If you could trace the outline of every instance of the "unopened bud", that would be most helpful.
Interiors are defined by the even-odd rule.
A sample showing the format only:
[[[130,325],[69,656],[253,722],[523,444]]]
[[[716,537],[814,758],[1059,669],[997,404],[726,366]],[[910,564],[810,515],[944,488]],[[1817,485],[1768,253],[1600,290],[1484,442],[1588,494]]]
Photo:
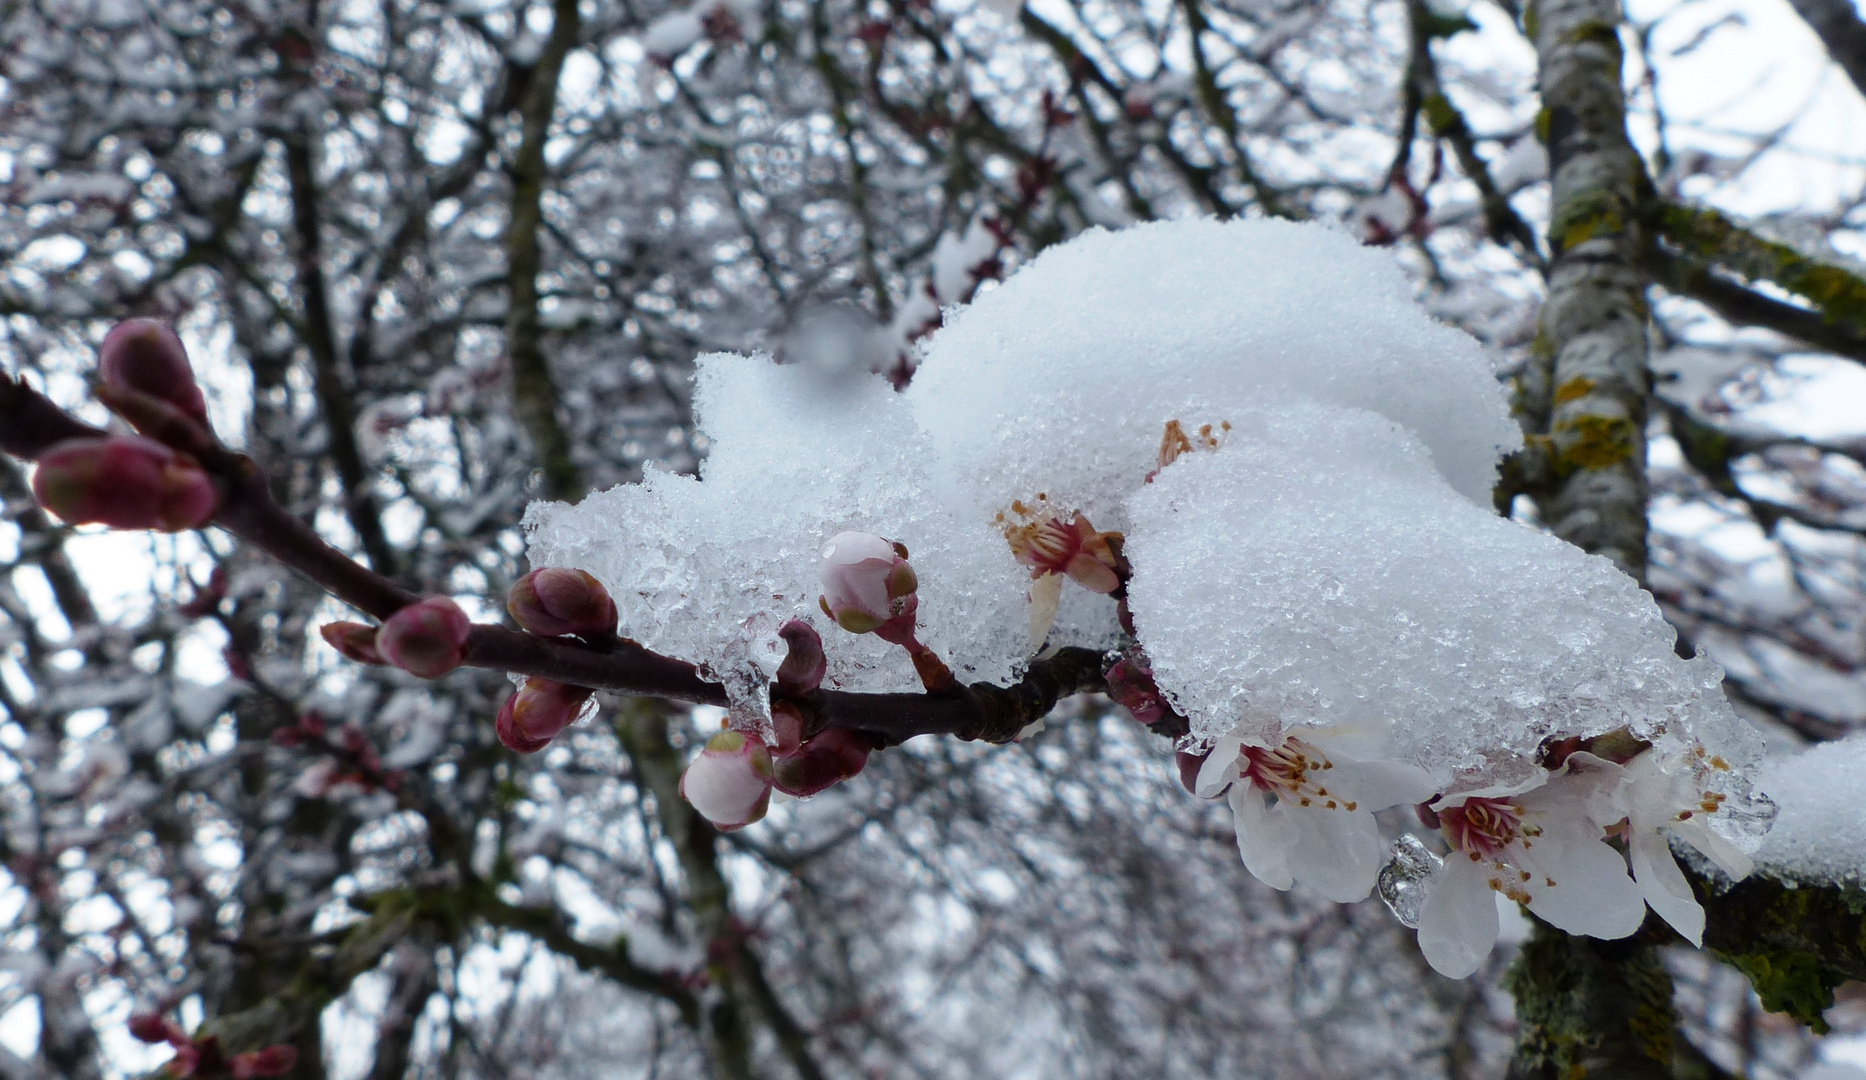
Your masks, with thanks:
[[[386,663],[377,647],[378,628],[364,624],[350,621],[340,621],[321,625],[319,631],[324,640],[343,657],[354,662],[380,666]]]
[[[209,475],[191,458],[154,441],[136,435],[66,440],[40,456],[31,487],[40,504],[72,524],[99,523],[121,529],[155,529],[172,532],[195,528],[207,522],[218,507],[219,495]]]
[[[1127,710],[1143,725],[1152,726],[1168,716],[1171,711],[1143,658],[1130,653],[1108,668],[1105,675],[1108,696]]]
[[[788,645],[788,653],[776,672],[776,693],[796,697],[806,696],[818,689],[826,673],[827,663],[821,637],[810,624],[800,619],[792,619],[779,630],[779,635]]]
[[[524,630],[542,636],[613,634],[617,626],[617,609],[606,589],[595,577],[581,570],[551,567],[535,570],[525,575],[513,585],[508,595],[508,611]]]
[[[847,632],[862,634],[876,631],[896,619],[910,620],[917,606],[917,577],[907,561],[905,549],[873,534],[845,531],[832,538],[823,549],[820,574],[823,593],[818,602],[828,616]]]
[[[234,1080],[248,1080],[255,1077],[273,1077],[286,1075],[296,1065],[298,1057],[297,1049],[287,1044],[274,1044],[261,1050],[241,1053],[234,1056],[229,1064]]]
[[[829,727],[801,745],[795,752],[778,756],[773,764],[775,785],[779,790],[796,797],[808,797],[859,774],[865,766],[873,744],[860,733]]]
[[[500,742],[516,753],[534,753],[547,747],[556,736],[580,717],[593,692],[588,688],[573,686],[547,679],[531,677],[508,698],[498,713],[495,729]]]
[[[376,647],[384,661],[423,678],[438,678],[460,666],[472,622],[455,602],[444,596],[432,596],[404,607],[385,620],[377,634]]]
[[[99,374],[104,384],[128,388],[164,400],[205,425],[208,421],[206,404],[181,341],[172,329],[156,319],[137,318],[120,323],[107,334],[99,350]]]
[[[773,781],[772,759],[767,748],[760,742],[740,732],[727,730],[714,735],[683,773],[679,786],[680,794],[704,817],[722,832],[734,831],[762,819],[767,812]]]
[[[185,1041],[185,1034],[172,1022],[156,1014],[137,1014],[130,1017],[127,1025],[130,1035],[142,1042],[152,1044],[164,1043],[179,1039]]]

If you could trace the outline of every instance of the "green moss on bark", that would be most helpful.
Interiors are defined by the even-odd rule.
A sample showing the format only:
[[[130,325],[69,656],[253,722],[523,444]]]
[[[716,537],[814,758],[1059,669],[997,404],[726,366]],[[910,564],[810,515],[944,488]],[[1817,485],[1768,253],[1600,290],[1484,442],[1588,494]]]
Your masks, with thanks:
[[[1855,329],[1866,327],[1866,279],[1841,267],[1818,260],[1789,245],[1758,236],[1715,210],[1671,204],[1664,207],[1660,216],[1662,237],[1689,259],[1723,268],[1752,281],[1767,280],[1808,300],[1828,323]]]

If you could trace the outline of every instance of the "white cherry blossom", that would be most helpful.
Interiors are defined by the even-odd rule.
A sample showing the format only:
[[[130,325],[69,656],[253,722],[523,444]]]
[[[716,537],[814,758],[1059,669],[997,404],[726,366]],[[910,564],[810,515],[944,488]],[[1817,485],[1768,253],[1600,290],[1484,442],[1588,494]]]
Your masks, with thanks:
[[[1750,856],[1709,824],[1727,800],[1707,783],[1709,773],[1729,771],[1727,765],[1700,750],[1692,760],[1665,762],[1651,750],[1643,752],[1621,765],[1581,751],[1570,756],[1571,768],[1598,773],[1611,780],[1600,789],[1602,800],[1594,815],[1607,827],[1624,827],[1631,872],[1648,906],[1694,945],[1701,945],[1706,916],[1672,854],[1668,832],[1694,847],[1733,879],[1741,880],[1754,869]]]
[[[1237,736],[1220,737],[1195,780],[1196,795],[1213,798],[1229,789],[1228,802],[1234,812],[1238,845],[1245,866],[1256,878],[1282,891],[1299,882],[1331,900],[1353,903],[1369,895],[1386,849],[1372,811],[1428,798],[1436,788],[1430,776],[1418,767],[1392,762],[1358,759],[1318,746],[1314,740],[1327,740],[1329,732],[1304,731],[1305,738],[1291,735],[1275,748],[1250,745]]]
[[[1607,844],[1592,809],[1599,796],[1599,775],[1562,773],[1539,775],[1523,782],[1448,795],[1431,804],[1451,852],[1432,880],[1419,919],[1419,945],[1429,963],[1442,974],[1459,979],[1474,973],[1494,946],[1500,926],[1493,892],[1523,904],[1545,921],[1569,933],[1609,939],[1632,935],[1644,920],[1645,902],[1620,853]]]

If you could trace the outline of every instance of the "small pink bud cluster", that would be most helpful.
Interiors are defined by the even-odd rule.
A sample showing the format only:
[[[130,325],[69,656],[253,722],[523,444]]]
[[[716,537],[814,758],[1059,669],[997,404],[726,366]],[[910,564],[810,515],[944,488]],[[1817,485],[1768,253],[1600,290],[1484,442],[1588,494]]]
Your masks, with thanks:
[[[290,1072],[297,1063],[297,1050],[289,1044],[277,1044],[227,1057],[213,1034],[190,1038],[175,1022],[154,1014],[138,1014],[131,1017],[128,1023],[129,1033],[140,1041],[151,1044],[166,1043],[174,1048],[174,1056],[164,1065],[167,1075],[176,1078],[231,1076],[236,1080],[283,1076]]]
[[[194,459],[140,435],[69,439],[51,448],[39,458],[31,486],[37,501],[65,521],[75,524],[97,523],[120,529],[155,529],[172,532],[200,527],[213,517],[219,503],[219,494],[211,478]]]
[[[892,643],[913,635],[918,583],[904,547],[873,534],[846,531],[833,537],[823,549],[820,575],[823,592],[818,601],[826,614],[841,628],[855,634],[875,633]]]
[[[375,648],[383,661],[423,678],[438,678],[461,666],[472,621],[452,599],[442,596],[430,596],[400,609],[383,622],[376,634]]]
[[[807,798],[859,774],[865,767],[873,746],[872,740],[860,733],[838,728],[827,728],[806,739],[804,716],[795,705],[781,701],[773,704],[772,713],[777,743],[773,760],[774,786],[792,797]]]
[[[534,753],[547,747],[555,737],[579,718],[594,692],[589,689],[531,676],[505,702],[498,714],[495,727],[500,742],[516,753]]]
[[[801,712],[790,702],[778,701],[772,708],[778,742],[776,748],[768,747],[755,737],[739,731],[723,731],[713,736],[683,774],[680,790],[684,798],[720,831],[734,831],[762,819],[768,810],[772,789],[800,798],[808,798],[861,773],[874,746],[864,734],[835,728],[826,729],[807,739],[803,738],[804,722]]]
[[[509,589],[507,609],[516,623],[529,633],[547,637],[574,635],[596,642],[615,637],[618,615],[613,599],[596,577],[577,569],[549,567],[528,572]],[[530,677],[502,705],[495,724],[496,735],[505,746],[517,753],[534,753],[543,749],[583,714],[594,690],[539,677]]]
[[[617,624],[617,608],[604,587],[595,577],[581,570],[551,567],[534,570],[518,580],[509,591],[507,608],[516,623],[530,633],[550,637],[569,635],[596,637],[615,634]]]

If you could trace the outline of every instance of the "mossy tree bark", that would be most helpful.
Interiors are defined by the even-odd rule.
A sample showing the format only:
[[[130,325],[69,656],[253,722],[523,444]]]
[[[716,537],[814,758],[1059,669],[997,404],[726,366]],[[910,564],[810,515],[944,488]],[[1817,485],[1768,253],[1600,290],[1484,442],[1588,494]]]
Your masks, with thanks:
[[[1649,395],[1646,227],[1657,199],[1642,162],[1627,138],[1619,29],[1622,13],[1617,0],[1542,0],[1525,11],[1525,26],[1537,49],[1543,107],[1537,129],[1549,148],[1552,187],[1548,292],[1520,407],[1533,444],[1546,458],[1549,471],[1536,495],[1544,518],[1556,534],[1643,580],[1646,564],[1645,432]],[[1675,1026],[1671,981],[1651,947],[1638,938],[1613,943],[1573,937],[1538,922],[1510,977],[1520,1028],[1509,1080],[1564,1080],[1671,1077]]]
[[[1589,551],[1607,556],[1635,578],[1643,578],[1646,562],[1645,428],[1650,380],[1647,368],[1646,227],[1657,199],[1642,162],[1627,138],[1621,76],[1623,56],[1617,34],[1621,13],[1616,0],[1544,0],[1531,8],[1526,18],[1538,52],[1543,110],[1537,125],[1549,148],[1552,185],[1549,285],[1534,351],[1544,390],[1529,406],[1548,450],[1552,475],[1540,501],[1545,520],[1558,535]]]

